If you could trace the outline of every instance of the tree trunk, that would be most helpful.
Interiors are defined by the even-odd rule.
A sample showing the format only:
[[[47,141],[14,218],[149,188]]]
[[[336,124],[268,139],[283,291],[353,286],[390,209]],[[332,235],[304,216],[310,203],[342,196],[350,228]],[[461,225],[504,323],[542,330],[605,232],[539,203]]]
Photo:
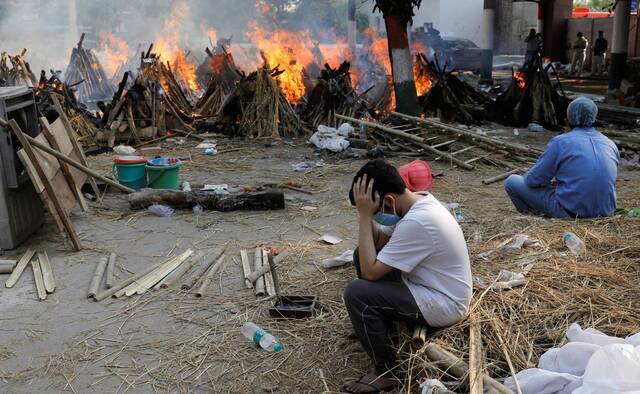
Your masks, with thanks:
[[[267,190],[262,192],[221,195],[203,192],[186,192],[171,190],[157,189],[145,189],[138,192],[133,193],[128,196],[129,205],[133,209],[143,209],[157,203],[167,205],[177,209],[189,209],[197,205],[201,205],[204,209],[210,209],[225,212],[239,210],[264,210],[285,209],[284,193],[280,190]]]
[[[395,15],[384,15],[387,32],[389,54],[391,62],[396,103],[396,111],[402,113],[415,116],[419,116],[420,112],[414,78],[412,58],[407,35],[407,24],[402,22],[400,17]]]

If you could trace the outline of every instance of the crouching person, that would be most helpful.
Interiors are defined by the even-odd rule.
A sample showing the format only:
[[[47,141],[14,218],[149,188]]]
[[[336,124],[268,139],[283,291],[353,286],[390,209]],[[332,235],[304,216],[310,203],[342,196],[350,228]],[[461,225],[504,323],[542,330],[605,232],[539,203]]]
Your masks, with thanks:
[[[357,336],[373,363],[375,368],[358,380],[344,385],[342,390],[352,393],[375,393],[392,389],[399,385],[396,355],[389,338],[389,331],[394,320],[433,327],[451,326],[467,314],[472,293],[472,282],[469,256],[462,230],[450,212],[430,194],[417,194],[408,190],[396,168],[380,159],[366,164],[355,176],[350,193],[351,203],[357,207],[359,218],[358,250],[353,258],[359,278],[348,285],[343,296],[346,307]]]
[[[536,213],[556,218],[587,218],[604,217],[612,215],[616,208],[616,186],[617,170],[620,159],[619,151],[613,142],[594,128],[598,110],[596,104],[588,98],[578,98],[569,105],[567,112],[569,124],[574,128],[570,132],[553,138],[534,167],[523,176],[513,175],[508,178],[505,184],[505,190],[520,213]]]

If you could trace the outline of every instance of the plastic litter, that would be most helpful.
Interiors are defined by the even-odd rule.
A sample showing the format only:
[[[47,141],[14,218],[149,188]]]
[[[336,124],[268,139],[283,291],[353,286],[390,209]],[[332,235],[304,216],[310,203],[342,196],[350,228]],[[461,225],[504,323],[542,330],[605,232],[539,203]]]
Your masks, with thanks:
[[[165,205],[156,204],[152,204],[148,209],[149,213],[150,213],[155,216],[162,217],[169,217],[173,215],[174,211],[172,208]]]
[[[218,154],[218,150],[215,148],[206,148],[203,154],[207,156],[214,156]]]
[[[125,156],[129,155],[133,155],[136,153],[136,149],[130,146],[123,145],[119,145],[115,147],[114,146],[113,150],[116,154],[121,155],[125,155]]]
[[[578,236],[570,232],[564,234],[563,238],[567,247],[574,255],[578,256],[584,254],[586,250],[586,247],[584,243]]]
[[[350,146],[349,142],[345,137],[349,135],[344,136],[340,134],[339,130],[327,126],[319,125],[316,133],[313,134],[309,141],[309,142],[321,149],[325,149],[336,153],[345,151]]]
[[[182,185],[182,191],[187,192],[193,191],[192,190],[191,186],[189,182],[185,181]]]
[[[353,262],[353,256],[354,250],[350,249],[345,251],[339,256],[327,259],[322,260],[321,264],[323,268],[333,268],[342,266]]]
[[[217,144],[216,143],[208,142],[203,142],[196,146],[196,148],[201,149],[217,148]]]
[[[449,210],[456,220],[458,222],[462,222],[464,219],[459,203],[442,203],[443,206]]]
[[[259,327],[255,324],[250,322],[246,322],[242,327],[241,331],[244,336],[265,350],[272,351],[277,353],[282,350],[282,346],[279,342],[275,337]]]
[[[337,236],[332,235],[328,234],[324,234],[323,236],[318,239],[318,241],[327,243],[328,244],[335,245],[343,241],[343,239]]]
[[[351,134],[353,134],[355,131],[354,127],[349,123],[342,123],[338,129],[338,134],[342,136],[347,137]]]
[[[510,243],[499,248],[499,251],[504,252],[509,252],[522,249],[524,245],[525,246],[536,245],[540,243],[538,239],[531,239],[528,235],[524,234],[518,234],[514,240]]]
[[[439,380],[435,379],[428,379],[421,383],[420,386],[421,390],[421,394],[436,394],[440,391],[448,391],[447,387],[441,382]]]
[[[198,204],[199,205],[195,205],[192,209],[194,216],[198,217],[202,215],[204,210],[204,209],[202,206]]]
[[[532,132],[542,132],[544,131],[544,127],[541,125],[537,123],[529,123],[528,128],[529,131]]]
[[[519,130],[517,129],[513,129],[513,135],[515,136],[519,136],[520,134]]]
[[[323,160],[321,160],[317,162],[313,162],[307,161],[295,164],[292,165],[293,170],[297,172],[302,172],[311,169],[321,167],[323,167],[325,164]]]

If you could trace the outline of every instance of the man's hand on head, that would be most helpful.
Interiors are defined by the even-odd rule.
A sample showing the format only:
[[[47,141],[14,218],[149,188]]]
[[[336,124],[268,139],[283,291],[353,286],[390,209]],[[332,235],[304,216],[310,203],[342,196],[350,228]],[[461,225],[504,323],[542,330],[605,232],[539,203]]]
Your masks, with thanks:
[[[380,197],[378,193],[373,193],[373,184],[375,180],[371,179],[367,186],[367,176],[366,174],[361,178],[356,181],[353,186],[353,193],[355,204],[361,217],[372,217],[378,210],[380,206]]]

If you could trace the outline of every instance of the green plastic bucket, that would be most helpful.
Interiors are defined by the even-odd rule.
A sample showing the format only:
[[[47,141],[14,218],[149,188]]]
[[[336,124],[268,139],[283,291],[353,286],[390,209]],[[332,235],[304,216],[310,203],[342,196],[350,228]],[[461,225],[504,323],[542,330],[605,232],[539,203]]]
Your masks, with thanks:
[[[121,184],[135,190],[139,190],[147,186],[146,175],[146,158],[138,156],[116,156],[114,159],[114,163],[112,166],[112,172],[115,179]]]
[[[181,161],[173,159],[161,158],[157,158],[148,161],[146,165],[146,176],[147,186],[154,189],[171,189],[175,190],[179,189],[180,183],[180,169],[183,164]]]

